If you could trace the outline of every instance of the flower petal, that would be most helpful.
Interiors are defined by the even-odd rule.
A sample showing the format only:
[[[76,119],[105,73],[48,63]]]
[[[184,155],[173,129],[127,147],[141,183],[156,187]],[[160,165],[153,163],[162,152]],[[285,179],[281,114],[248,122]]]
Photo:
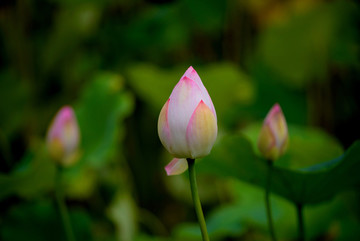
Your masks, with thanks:
[[[209,95],[207,90],[201,80],[195,69],[191,66],[187,69],[187,70],[183,76],[183,77],[185,76],[193,80],[198,86],[201,91],[202,95],[202,99],[205,103],[211,110],[216,118],[216,113],[215,108],[212,102],[210,95]]]
[[[217,122],[215,117],[213,113],[207,105],[202,100],[198,105],[193,114],[189,122],[186,133],[186,137],[189,147],[191,154],[191,158],[198,158],[203,157],[209,154],[217,136]]]
[[[258,147],[260,151],[266,158],[270,159],[271,154],[270,156],[269,154],[271,151],[276,145],[276,141],[274,136],[271,130],[270,129],[269,125],[264,124],[261,129],[258,140]]]
[[[183,159],[174,158],[165,168],[165,170],[168,176],[174,175],[178,175],[183,173],[184,172],[188,169],[188,164],[186,159],[182,158]]]
[[[269,127],[275,138],[277,148],[281,149],[282,147],[286,142],[288,138],[288,133],[287,124],[284,116],[280,106],[276,103],[272,108],[265,120],[265,124],[269,125]]]
[[[80,136],[79,129],[74,111],[70,106],[64,106],[59,110],[51,124],[48,130],[47,137],[47,143],[50,153],[54,159],[62,160],[73,154],[77,149],[79,144]]]
[[[187,144],[186,137],[186,132],[189,121],[196,107],[201,100],[202,95],[200,90],[197,84],[191,79],[185,76],[178,83],[175,87],[170,97],[169,105],[168,110],[168,120],[170,132],[172,143],[172,154],[176,157],[183,158],[190,157],[190,153],[189,148]]]
[[[171,153],[172,153],[172,147],[171,138],[168,121],[168,111],[169,103],[170,99],[169,98],[162,108],[158,119],[158,134],[161,141],[164,147]]]
[[[288,133],[287,124],[284,116],[280,106],[276,103],[271,109],[266,117],[263,125],[259,135],[258,143],[258,147],[263,156],[268,159],[273,161],[277,159],[286,151],[288,144]]]
[[[64,143],[66,154],[66,156],[72,155],[78,148],[79,140],[79,129],[75,115],[73,115],[73,117],[64,121],[64,129],[62,134],[63,136]]]

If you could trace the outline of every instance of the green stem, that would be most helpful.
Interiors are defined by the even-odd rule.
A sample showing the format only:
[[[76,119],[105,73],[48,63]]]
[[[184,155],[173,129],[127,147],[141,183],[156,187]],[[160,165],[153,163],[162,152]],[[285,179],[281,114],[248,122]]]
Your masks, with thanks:
[[[273,241],[275,241],[277,240],[275,234],[273,222],[272,217],[272,213],[270,201],[270,195],[271,179],[273,167],[273,165],[272,161],[269,160],[267,161],[268,165],[268,171],[266,183],[265,194],[265,199],[267,216],[269,229],[270,234]]]
[[[64,196],[62,191],[61,180],[61,171],[60,166],[57,171],[57,176],[55,181],[56,183],[56,188],[55,193],[56,191],[55,197],[56,195],[56,201],[58,205],[60,213],[64,227],[66,235],[68,241],[75,241],[75,237],[71,226],[69,214],[67,207],[64,200]]]
[[[190,186],[191,188],[192,197],[195,209],[200,227],[203,241],[208,241],[210,240],[208,235],[207,230],[206,224],[201,205],[196,181],[195,164],[195,160],[193,159],[187,158],[188,165],[189,171]]]
[[[305,240],[305,236],[304,221],[303,212],[303,208],[302,204],[298,204],[296,205],[297,213],[298,224],[299,236],[299,241],[303,241]]]

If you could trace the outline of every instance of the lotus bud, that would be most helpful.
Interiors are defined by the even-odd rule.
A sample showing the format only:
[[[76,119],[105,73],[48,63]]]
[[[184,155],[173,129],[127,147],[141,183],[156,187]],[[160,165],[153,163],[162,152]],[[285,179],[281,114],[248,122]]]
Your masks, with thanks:
[[[51,157],[62,165],[67,166],[71,165],[77,160],[78,148],[80,138],[79,129],[77,121],[75,114],[73,110],[70,106],[63,106],[58,112],[52,122],[48,130],[47,135],[47,139],[46,141],[48,150]]]
[[[158,121],[158,133],[163,146],[176,158],[170,164],[175,165],[178,161],[182,162],[187,158],[195,159],[203,157],[209,154],[216,139],[218,130],[217,123],[217,118],[214,106],[210,97],[206,89],[196,71],[190,66],[174,88],[169,98],[164,105],[160,113]],[[188,168],[186,164],[186,168],[181,168],[182,172]],[[173,176],[172,172],[167,173]]]
[[[262,155],[267,159],[273,161],[277,160],[286,150],[288,145],[288,130],[286,121],[282,111],[280,105],[276,103],[272,108],[266,117],[263,124],[258,140],[258,147]]]

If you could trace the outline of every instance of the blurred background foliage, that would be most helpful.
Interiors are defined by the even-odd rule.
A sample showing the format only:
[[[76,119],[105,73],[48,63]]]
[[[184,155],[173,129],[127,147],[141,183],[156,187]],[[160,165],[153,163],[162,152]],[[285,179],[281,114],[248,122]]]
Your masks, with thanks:
[[[212,154],[199,165],[199,188],[212,240],[269,240],[263,199],[262,178],[264,169],[256,156],[255,142],[263,119],[274,102],[280,103],[289,124],[290,140],[289,152],[275,165],[296,191],[303,180],[309,180],[297,197],[304,195],[303,202],[311,204],[305,208],[307,238],[311,240],[360,240],[360,193],[356,189],[360,184],[356,174],[360,152],[355,147],[337,159],[359,136],[360,111],[359,4],[349,0],[228,0],[224,1],[186,0],[2,0],[0,5],[0,239],[5,241],[26,240],[64,240],[65,236],[54,197],[55,164],[50,161],[44,149],[44,139],[50,121],[60,107],[68,103],[75,108],[81,131],[81,157],[78,163],[64,172],[64,186],[71,219],[78,240],[160,241],[173,240],[201,240],[192,206],[187,174],[167,178],[163,168],[171,158],[162,147],[157,135],[157,116],[175,84],[190,64],[196,69],[212,97],[218,115],[219,137]],[[272,196],[276,231],[281,240],[297,240],[295,209],[289,201],[297,198],[277,182]],[[347,163],[319,174],[330,173],[321,183],[315,174],[310,180],[306,174],[292,171],[317,170],[314,166],[333,159],[329,165],[342,161]],[[227,160],[222,166],[219,161],[222,157]]]

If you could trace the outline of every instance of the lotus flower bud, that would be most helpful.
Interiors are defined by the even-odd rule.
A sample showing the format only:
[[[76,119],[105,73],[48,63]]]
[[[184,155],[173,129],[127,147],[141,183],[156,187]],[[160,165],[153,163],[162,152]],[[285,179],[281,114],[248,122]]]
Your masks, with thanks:
[[[258,147],[261,153],[266,159],[274,161],[278,159],[286,150],[288,145],[288,133],[287,124],[284,116],[280,106],[276,103],[272,108],[266,117],[261,130],[258,140]]]
[[[216,139],[217,135],[217,119],[215,109],[211,99],[206,89],[196,71],[190,66],[174,88],[169,98],[161,110],[158,121],[158,133],[161,141],[164,146],[176,159],[172,163],[176,166],[176,162],[185,158],[190,158],[194,159],[203,157],[209,154]]]
[[[63,106],[58,112],[52,122],[48,130],[46,143],[50,156],[56,161],[65,166],[68,166],[74,163],[77,159],[79,141],[80,137],[78,124],[73,109],[69,106]]]

